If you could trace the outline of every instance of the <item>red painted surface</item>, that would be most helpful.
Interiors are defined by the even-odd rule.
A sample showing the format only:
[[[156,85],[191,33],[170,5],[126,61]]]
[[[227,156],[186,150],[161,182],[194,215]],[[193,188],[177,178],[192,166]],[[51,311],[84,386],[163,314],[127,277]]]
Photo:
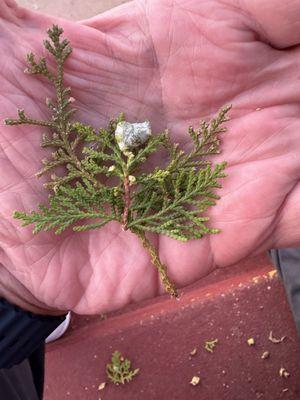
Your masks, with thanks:
[[[176,301],[165,296],[139,305],[134,305],[103,320],[99,317],[75,317],[71,328],[65,337],[47,347],[45,400],[99,400],[192,400],[196,399],[213,400],[253,400],[257,399],[272,400],[283,399],[300,400],[300,345],[280,281],[268,272],[274,269],[266,257],[257,257],[230,268],[215,272],[193,287],[183,290],[180,300]],[[104,367],[110,361],[111,353],[116,349],[131,360],[134,368],[140,368],[140,373],[129,384],[118,386],[108,382],[104,390],[98,391],[99,384],[107,380]],[[218,338],[219,342],[212,354],[204,350],[204,341]],[[268,338],[270,331],[277,337],[288,336],[281,344],[273,344]],[[193,387],[189,382],[195,374],[201,377],[200,385]],[[279,376],[279,371],[282,366],[291,374],[287,380]],[[250,347],[247,343],[249,337],[255,338],[255,345]],[[264,351],[270,351],[269,359],[260,359]],[[196,356],[189,356],[195,346],[198,350]]]

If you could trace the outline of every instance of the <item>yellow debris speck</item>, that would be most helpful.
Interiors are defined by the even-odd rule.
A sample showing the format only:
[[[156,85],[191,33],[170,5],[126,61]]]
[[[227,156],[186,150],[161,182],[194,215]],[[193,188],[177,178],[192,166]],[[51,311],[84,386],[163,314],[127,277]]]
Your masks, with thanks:
[[[262,354],[261,359],[266,359],[270,357],[270,355],[269,351],[264,351]]]
[[[197,348],[194,348],[190,353],[191,357],[192,356],[196,355],[197,351]]]
[[[132,175],[129,175],[128,179],[129,179],[130,184],[133,185],[136,181],[136,177]]]
[[[200,383],[201,378],[198,376],[193,376],[192,380],[190,382],[191,385],[196,386]]]
[[[255,345],[255,341],[254,338],[250,338],[247,340],[247,344],[250,346],[251,346]]]
[[[270,279],[272,279],[276,277],[278,277],[278,273],[277,270],[274,269],[274,270],[268,272],[268,275]]]
[[[281,367],[279,371],[279,373],[280,377],[287,378],[291,375],[290,374],[285,368]]]
[[[106,382],[104,382],[100,383],[100,385],[98,386],[98,390],[103,390],[105,388],[106,384]]]

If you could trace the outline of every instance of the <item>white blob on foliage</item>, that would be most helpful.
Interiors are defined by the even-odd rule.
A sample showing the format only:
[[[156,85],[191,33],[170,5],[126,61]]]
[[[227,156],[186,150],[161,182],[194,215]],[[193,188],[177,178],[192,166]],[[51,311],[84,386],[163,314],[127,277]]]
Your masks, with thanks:
[[[131,123],[124,121],[118,123],[115,132],[115,137],[119,147],[121,151],[125,154],[138,147],[145,143],[151,135],[151,129],[150,122],[146,121],[141,123]]]

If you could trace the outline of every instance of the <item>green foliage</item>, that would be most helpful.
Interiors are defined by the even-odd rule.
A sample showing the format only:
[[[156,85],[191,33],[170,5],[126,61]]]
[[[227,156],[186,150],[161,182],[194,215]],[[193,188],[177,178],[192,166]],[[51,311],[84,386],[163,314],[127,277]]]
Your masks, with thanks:
[[[115,134],[118,124],[124,120],[123,114],[109,122],[107,128],[96,129],[79,121],[71,120],[75,111],[71,106],[75,99],[70,96],[71,89],[64,84],[64,65],[72,51],[67,39],[61,40],[62,29],[54,25],[48,32],[49,40],[44,41],[45,47],[55,59],[57,66],[56,72],[49,71],[45,57],[37,62],[32,52],[26,57],[29,65],[25,72],[36,75],[42,75],[53,84],[56,92],[56,100],[46,99],[46,103],[52,114],[48,120],[39,120],[27,117],[24,110],[18,110],[18,119],[6,119],[6,125],[36,125],[49,128],[50,132],[42,136],[42,147],[49,147],[53,149],[51,156],[42,160],[43,168],[37,173],[37,177],[50,173],[50,180],[43,185],[50,190],[49,205],[39,205],[37,210],[30,213],[16,211],[13,216],[23,221],[23,226],[34,224],[34,233],[53,230],[58,234],[71,227],[75,231],[84,231],[101,227],[111,221],[117,221],[121,223],[124,230],[128,229],[138,235],[149,252],[153,263],[159,271],[167,291],[176,296],[176,289],[167,276],[166,267],[160,261],[155,249],[144,235],[148,232],[162,234],[181,241],[200,238],[208,234],[216,234],[219,230],[208,226],[209,219],[206,212],[219,198],[214,189],[221,188],[220,179],[224,178],[225,162],[214,165],[206,157],[220,152],[220,136],[226,129],[222,124],[228,120],[227,116],[230,106],[223,107],[210,122],[201,122],[198,130],[190,126],[188,130],[192,146],[189,151],[182,150],[178,144],[171,141],[167,131],[149,137],[147,141],[138,147],[123,151],[119,146]],[[143,166],[151,155],[159,150],[167,153],[167,157],[150,172],[143,172]]]
[[[148,181],[145,182],[133,198],[134,200],[131,209],[136,211],[134,218],[128,225],[129,228],[153,232],[166,235],[175,239],[183,241],[200,238],[204,235],[210,233],[218,233],[217,229],[208,228],[206,224],[209,219],[207,216],[199,216],[199,213],[203,213],[208,207],[214,205],[219,196],[215,195],[211,189],[221,187],[217,179],[222,178],[226,175],[222,172],[225,167],[225,162],[217,165],[212,169],[209,164],[203,168],[196,172],[195,167],[183,168],[169,174],[167,169],[163,171],[159,170],[154,173],[149,179],[151,187],[151,191],[147,190]],[[147,192],[151,194],[150,198]]]
[[[131,361],[128,359],[124,359],[119,351],[116,351],[112,354],[111,363],[107,364],[106,369],[107,375],[110,380],[116,385],[123,384],[130,382],[133,378],[140,371],[137,369],[131,370]]]
[[[74,223],[73,231],[81,231],[98,228],[104,225],[111,220],[116,219],[112,216],[106,215],[103,205],[103,198],[108,200],[114,196],[112,189],[104,187],[97,191],[87,180],[85,187],[77,181],[74,188],[69,185],[61,185],[57,192],[54,196],[50,196],[50,206],[39,205],[39,212],[33,211],[29,214],[17,211],[14,212],[14,217],[23,220],[23,226],[30,224],[35,223],[35,227],[33,233],[37,233],[42,230],[47,231],[54,229],[57,235]],[[98,219],[97,222],[82,225],[77,224],[86,219]]]

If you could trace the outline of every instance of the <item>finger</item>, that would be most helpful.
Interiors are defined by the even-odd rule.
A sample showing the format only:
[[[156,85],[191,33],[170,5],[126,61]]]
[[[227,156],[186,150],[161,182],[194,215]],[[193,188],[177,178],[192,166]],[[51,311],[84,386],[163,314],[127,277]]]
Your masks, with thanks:
[[[163,114],[163,106],[161,96],[161,82],[159,72],[159,67],[156,53],[150,33],[146,9],[148,5],[143,2],[135,2],[131,1],[90,19],[80,21],[81,25],[90,29],[91,34],[101,38],[105,46],[102,50],[103,60],[101,64],[97,61],[95,68],[104,68],[109,63],[107,74],[111,87],[107,87],[107,91],[112,99],[112,107],[124,111],[127,119],[141,120],[145,118],[153,121],[153,129],[158,131],[166,127]]]
[[[116,62],[131,64],[125,68],[130,71],[131,65],[143,68],[151,68],[156,67],[155,50],[150,36],[149,27],[146,10],[147,6],[142,2],[137,2],[131,1],[87,20],[80,21],[80,24],[90,27],[95,34],[102,35],[106,44],[106,48],[107,56],[114,58]]]
[[[140,3],[132,1],[115,8],[87,20],[80,21],[80,24],[93,28],[93,32],[102,35],[105,39],[107,55],[114,58],[118,61],[132,63],[142,66],[149,58],[153,60],[153,53],[151,57],[151,51],[155,52],[151,47],[151,41],[149,37],[149,29],[144,6]],[[148,54],[144,51],[148,49]]]
[[[232,0],[235,6],[240,7],[253,18],[254,28],[260,35],[264,39],[270,43],[274,47],[281,49],[300,44],[300,1],[290,0],[285,1],[279,0]]]
[[[1,22],[6,21],[13,22],[17,22],[17,18],[18,18],[22,17],[23,11],[22,7],[18,7],[17,3],[13,0],[0,0],[0,16]]]

